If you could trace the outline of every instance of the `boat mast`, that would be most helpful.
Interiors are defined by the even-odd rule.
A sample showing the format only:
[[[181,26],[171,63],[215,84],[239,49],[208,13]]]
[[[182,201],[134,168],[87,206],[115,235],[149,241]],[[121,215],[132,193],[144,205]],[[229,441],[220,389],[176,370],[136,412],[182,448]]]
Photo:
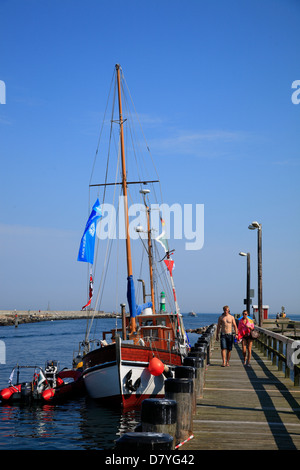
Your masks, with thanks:
[[[150,217],[150,211],[148,207],[146,207],[147,213],[148,236],[148,255],[149,261],[150,281],[151,291],[152,309],[154,315],[155,313],[155,302],[154,293],[153,276],[152,257],[152,243],[151,236]]]
[[[153,274],[153,266],[152,259],[153,261],[152,252],[152,242],[151,235],[150,214],[150,209],[147,204],[146,200],[146,196],[150,191],[146,189],[144,189],[139,192],[143,195],[145,209],[146,207],[147,222],[148,244],[148,254],[149,266],[150,284],[151,292],[152,310],[154,315],[155,313],[155,298],[154,293]]]
[[[125,225],[126,223],[126,242],[127,264],[127,271],[128,277],[132,275],[132,267],[131,248],[129,230],[128,200],[127,195],[127,180],[126,173],[125,150],[124,144],[123,119],[122,107],[121,90],[121,68],[119,64],[116,64],[117,77],[118,93],[119,112],[120,134],[121,153],[122,169],[122,184],[124,199]],[[132,331],[136,331],[136,322],[135,317],[131,317],[131,321]]]

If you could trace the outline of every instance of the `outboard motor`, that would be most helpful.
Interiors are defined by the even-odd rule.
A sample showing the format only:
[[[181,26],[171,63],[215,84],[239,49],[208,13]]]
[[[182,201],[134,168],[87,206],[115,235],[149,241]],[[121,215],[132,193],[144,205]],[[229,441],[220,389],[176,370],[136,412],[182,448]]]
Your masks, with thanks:
[[[56,375],[58,371],[58,362],[56,361],[47,361],[45,369],[45,377],[48,383],[51,388],[55,388],[56,386]]]
[[[31,382],[26,382],[21,384],[21,391],[20,389],[21,396],[21,400],[24,401],[28,401],[31,399],[32,391],[32,386]]]

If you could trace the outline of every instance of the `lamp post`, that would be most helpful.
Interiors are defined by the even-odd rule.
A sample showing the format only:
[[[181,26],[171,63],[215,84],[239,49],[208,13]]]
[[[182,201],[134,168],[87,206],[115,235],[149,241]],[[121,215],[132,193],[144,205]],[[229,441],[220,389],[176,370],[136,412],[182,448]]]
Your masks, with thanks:
[[[242,256],[246,256],[247,258],[247,275],[246,292],[246,304],[248,313],[250,316],[250,253],[248,253],[240,252],[239,255]]]
[[[263,322],[262,301],[262,224],[260,224],[256,221],[255,221],[247,227],[251,230],[253,230],[257,229],[258,231],[257,245],[258,261],[258,302],[259,322],[259,326],[261,326],[262,328]]]

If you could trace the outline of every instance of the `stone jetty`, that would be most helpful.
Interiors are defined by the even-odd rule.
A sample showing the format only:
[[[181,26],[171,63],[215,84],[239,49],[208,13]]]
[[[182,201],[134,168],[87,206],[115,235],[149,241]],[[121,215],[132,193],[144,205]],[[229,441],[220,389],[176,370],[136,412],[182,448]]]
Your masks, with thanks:
[[[91,312],[87,311],[50,311],[30,310],[26,311],[10,310],[0,310],[0,326],[6,326],[18,324],[27,323],[31,323],[45,321],[69,320],[76,319],[83,319],[91,317]],[[95,318],[111,318],[115,317],[115,314],[107,312],[101,311],[95,312]]]
[[[207,328],[208,327],[199,327],[201,328],[191,329],[186,329],[187,333],[192,333],[201,334],[205,333],[205,332]]]

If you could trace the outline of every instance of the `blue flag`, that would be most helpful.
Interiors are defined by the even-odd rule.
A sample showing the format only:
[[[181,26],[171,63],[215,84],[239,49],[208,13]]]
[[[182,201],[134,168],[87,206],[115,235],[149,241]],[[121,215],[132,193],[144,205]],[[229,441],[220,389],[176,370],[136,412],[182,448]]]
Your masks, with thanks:
[[[136,317],[137,311],[135,295],[135,290],[134,286],[133,277],[131,274],[127,279],[127,298],[129,306],[130,316],[131,317]]]
[[[97,222],[102,216],[99,200],[97,199],[93,207],[85,228],[85,230],[81,240],[78,256],[78,261],[87,262],[93,264],[96,229]]]

